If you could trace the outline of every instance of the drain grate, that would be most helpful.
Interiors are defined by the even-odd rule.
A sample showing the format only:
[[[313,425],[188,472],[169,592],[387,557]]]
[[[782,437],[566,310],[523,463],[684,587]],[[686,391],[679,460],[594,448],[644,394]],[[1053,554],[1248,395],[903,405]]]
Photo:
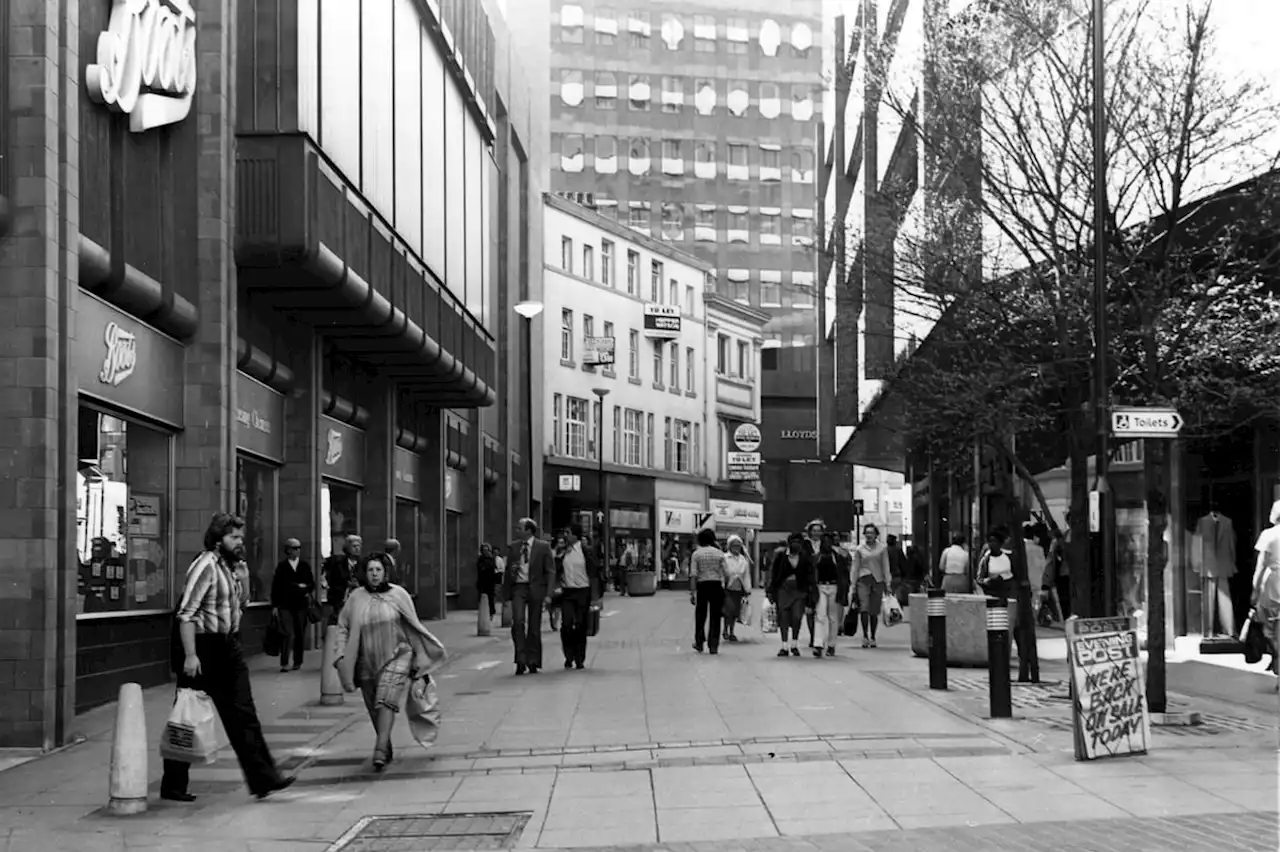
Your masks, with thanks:
[[[428,814],[363,817],[328,848],[325,852],[441,852],[445,850],[501,850],[513,848],[531,817],[530,812],[508,812],[504,813]]]
[[[1014,707],[1025,709],[1037,709],[1058,708],[1069,704],[1068,686],[1065,682],[1051,681],[1043,681],[1037,684],[1019,683],[1015,682],[1011,684],[1011,702]],[[960,691],[974,691],[987,692],[989,687],[987,678],[974,676],[949,676],[948,687]]]

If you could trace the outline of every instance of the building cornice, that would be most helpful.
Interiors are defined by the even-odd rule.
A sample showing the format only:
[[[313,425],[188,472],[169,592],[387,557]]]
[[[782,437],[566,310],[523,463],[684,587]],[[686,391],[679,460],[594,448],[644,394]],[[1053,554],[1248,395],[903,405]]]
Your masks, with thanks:
[[[718,311],[761,326],[761,331],[764,325],[770,321],[773,315],[751,307],[713,292],[704,292],[703,299],[709,309],[713,308]],[[708,312],[708,322],[712,315]]]

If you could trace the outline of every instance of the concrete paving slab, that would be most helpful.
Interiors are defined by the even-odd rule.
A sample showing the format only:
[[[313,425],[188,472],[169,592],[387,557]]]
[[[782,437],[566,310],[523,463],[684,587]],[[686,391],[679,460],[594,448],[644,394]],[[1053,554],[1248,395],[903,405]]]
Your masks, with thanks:
[[[661,841],[666,843],[754,838],[777,836],[777,831],[768,813],[762,806],[748,807],[730,807],[683,809],[678,810],[660,809],[658,813],[658,834]]]
[[[653,843],[657,842],[657,829],[654,825],[643,829],[639,827],[596,827],[588,829],[548,830],[544,829],[539,836],[536,847],[546,849],[571,849],[625,846],[640,844]]]

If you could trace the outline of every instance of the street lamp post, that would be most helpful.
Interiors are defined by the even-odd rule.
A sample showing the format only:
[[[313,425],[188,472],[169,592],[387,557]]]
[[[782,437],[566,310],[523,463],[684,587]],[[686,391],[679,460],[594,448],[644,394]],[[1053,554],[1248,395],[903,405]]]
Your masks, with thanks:
[[[1105,54],[1104,22],[1105,0],[1093,0],[1093,125],[1094,217],[1094,306],[1095,362],[1094,391],[1096,439],[1095,467],[1098,497],[1098,529],[1103,588],[1100,595],[1095,592],[1092,599],[1103,602],[1104,612],[1090,612],[1094,616],[1110,615],[1114,572],[1113,510],[1109,488],[1109,385],[1107,365],[1109,345],[1107,319],[1106,171]]]
[[[532,373],[533,369],[532,334],[532,321],[544,310],[542,302],[523,300],[513,306],[514,311],[524,320],[524,373],[523,402],[526,409],[526,439],[523,443],[526,476],[523,484],[526,494],[526,517],[532,517],[532,486],[533,478],[532,473],[535,462],[533,447],[533,428]]]
[[[604,449],[603,438],[605,414],[604,398],[611,392],[608,388],[593,388],[593,392],[598,400],[599,413],[596,445],[598,465],[598,496],[601,520],[601,552],[604,563],[604,570],[608,573],[611,548],[610,543],[608,490],[604,466]]]

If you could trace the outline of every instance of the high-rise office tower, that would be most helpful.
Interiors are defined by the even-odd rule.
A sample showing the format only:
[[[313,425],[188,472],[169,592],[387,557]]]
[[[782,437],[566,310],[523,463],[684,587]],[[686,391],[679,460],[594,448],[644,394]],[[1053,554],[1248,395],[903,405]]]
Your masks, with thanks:
[[[535,27],[539,18],[549,30],[551,190],[713,264],[717,292],[770,313],[763,376],[762,454],[767,462],[818,457],[817,395],[818,291],[816,280],[816,189],[819,123],[822,106],[822,0],[781,3],[758,0],[577,0],[521,0],[519,18]]]

